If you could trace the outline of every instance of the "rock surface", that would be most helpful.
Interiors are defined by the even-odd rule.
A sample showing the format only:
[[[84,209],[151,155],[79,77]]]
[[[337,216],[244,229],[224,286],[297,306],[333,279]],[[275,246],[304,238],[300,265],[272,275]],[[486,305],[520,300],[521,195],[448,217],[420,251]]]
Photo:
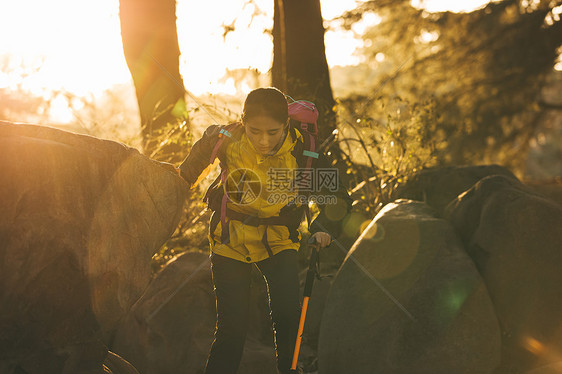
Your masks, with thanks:
[[[457,166],[433,168],[424,169],[411,177],[405,184],[400,186],[393,195],[394,199],[399,199],[399,198],[423,201],[437,211],[438,216],[442,216],[444,210],[448,204],[460,194],[470,188],[481,179],[487,176],[494,175],[504,175],[515,179],[515,176],[507,169],[498,165],[481,165],[479,166]]]
[[[451,225],[445,220],[436,218],[434,211],[421,202],[399,201],[385,207],[365,230],[352,248],[333,281],[326,303],[320,329],[319,346],[319,374],[344,373],[364,374],[379,373],[444,373],[491,373],[498,364],[500,355],[500,333],[495,314],[484,284],[472,262],[463,249]]]
[[[562,352],[562,326],[560,315],[562,308],[562,206],[533,193],[531,189],[517,181],[503,176],[491,176],[482,180],[451,204],[447,210],[447,215],[459,234],[467,250],[485,281],[502,329],[502,365],[498,373],[518,373],[559,360]]]
[[[0,360],[7,371],[18,366],[29,373],[77,373],[100,369],[108,350],[103,343],[151,280],[150,258],[172,233],[177,225],[187,191],[187,184],[176,175],[133,149],[119,143],[71,133],[47,127],[0,122],[0,274]]]

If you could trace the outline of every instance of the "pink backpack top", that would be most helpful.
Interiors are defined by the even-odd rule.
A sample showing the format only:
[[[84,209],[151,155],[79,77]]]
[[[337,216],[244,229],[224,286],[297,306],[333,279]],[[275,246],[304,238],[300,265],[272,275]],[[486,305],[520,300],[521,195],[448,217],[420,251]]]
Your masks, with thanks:
[[[317,122],[319,114],[315,104],[311,102],[304,100],[298,100],[288,104],[288,109],[289,117],[294,120],[301,122],[301,129],[311,133],[311,134],[316,135],[318,134]],[[309,125],[311,125],[313,129],[309,129]]]

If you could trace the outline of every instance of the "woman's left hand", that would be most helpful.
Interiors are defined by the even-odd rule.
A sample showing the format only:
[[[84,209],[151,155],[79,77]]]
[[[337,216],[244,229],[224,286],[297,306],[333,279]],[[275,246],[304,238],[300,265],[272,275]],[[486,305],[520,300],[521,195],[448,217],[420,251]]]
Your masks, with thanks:
[[[317,232],[312,235],[312,238],[315,238],[316,242],[316,243],[320,244],[320,247],[325,247],[329,246],[332,240],[331,235],[325,232]]]

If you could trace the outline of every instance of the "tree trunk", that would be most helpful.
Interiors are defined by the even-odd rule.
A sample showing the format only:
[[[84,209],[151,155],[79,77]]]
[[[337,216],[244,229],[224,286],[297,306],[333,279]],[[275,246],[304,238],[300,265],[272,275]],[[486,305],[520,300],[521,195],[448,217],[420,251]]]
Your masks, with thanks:
[[[336,120],[334,108],[335,104],[331,89],[329,72],[325,52],[323,20],[319,0],[275,0],[273,33],[274,45],[274,56],[272,70],[272,85],[284,90],[289,95],[296,99],[305,99],[315,102],[320,112],[319,127],[319,136],[321,140],[327,138],[336,127]]]
[[[274,13],[273,36],[273,59],[271,72],[272,86],[276,87],[284,92],[287,92],[286,61],[286,53],[284,23],[283,7],[282,0],[274,0]]]
[[[140,114],[145,153],[150,154],[156,147],[154,138],[167,123],[176,123],[177,119],[172,110],[177,104],[182,102],[184,98],[184,88],[182,79],[179,72],[179,50],[176,25],[175,0],[120,0],[120,16],[122,40],[125,58],[134,82]]]

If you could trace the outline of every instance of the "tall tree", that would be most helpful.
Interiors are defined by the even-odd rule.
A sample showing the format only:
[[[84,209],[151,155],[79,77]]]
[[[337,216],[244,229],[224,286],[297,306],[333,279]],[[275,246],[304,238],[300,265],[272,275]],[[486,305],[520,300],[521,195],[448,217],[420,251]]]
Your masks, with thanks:
[[[182,79],[179,72],[179,51],[176,23],[176,0],[120,0],[120,16],[122,40],[125,57],[134,82],[140,114],[145,153],[151,153],[156,147],[154,136],[168,124],[177,122],[178,112],[182,113],[184,96],[184,88]]]
[[[278,87],[296,99],[307,99],[313,101],[317,104],[320,113],[319,126],[319,139],[326,139],[336,127],[336,121],[334,108],[335,104],[330,83],[330,77],[325,52],[323,19],[321,13],[320,0],[274,0],[274,22],[273,31],[274,55],[272,69],[272,85]]]

